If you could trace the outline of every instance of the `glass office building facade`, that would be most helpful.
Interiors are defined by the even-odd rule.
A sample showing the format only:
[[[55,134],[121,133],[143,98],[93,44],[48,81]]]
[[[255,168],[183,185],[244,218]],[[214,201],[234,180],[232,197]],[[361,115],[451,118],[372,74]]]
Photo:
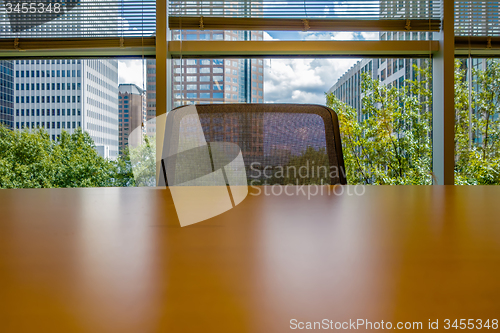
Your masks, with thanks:
[[[93,140],[100,155],[109,158],[116,158],[118,154],[118,64],[117,60],[97,60],[93,59],[81,60],[70,59],[54,60],[15,60],[15,130],[45,128],[53,140],[57,139],[64,129],[71,133],[79,127],[88,132]]]
[[[262,59],[174,59],[172,68],[173,88],[172,102],[174,107],[187,104],[202,103],[263,103],[264,99],[263,79],[264,65]],[[185,30],[172,32],[173,40],[189,40],[238,41],[263,40],[263,32],[251,31],[192,31]]]
[[[155,121],[156,115],[156,61],[153,59],[147,59],[146,64],[146,121],[147,119],[146,127],[146,131],[147,135],[152,136],[156,134],[156,125]]]
[[[9,60],[0,61],[0,123],[10,129],[12,129],[14,124],[14,78],[13,61]]]

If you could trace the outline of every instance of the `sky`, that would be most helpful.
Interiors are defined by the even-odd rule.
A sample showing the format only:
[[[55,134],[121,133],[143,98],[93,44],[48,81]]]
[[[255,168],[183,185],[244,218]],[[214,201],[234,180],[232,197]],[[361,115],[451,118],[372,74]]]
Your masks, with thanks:
[[[325,105],[326,101],[325,94],[348,69],[360,59],[350,58],[274,58],[264,60],[264,103],[308,103]],[[371,40],[378,39],[378,33],[352,32],[329,32],[325,33],[285,32],[264,32],[264,40]],[[142,88],[144,83],[143,77],[142,60],[119,60],[119,83],[134,83]]]

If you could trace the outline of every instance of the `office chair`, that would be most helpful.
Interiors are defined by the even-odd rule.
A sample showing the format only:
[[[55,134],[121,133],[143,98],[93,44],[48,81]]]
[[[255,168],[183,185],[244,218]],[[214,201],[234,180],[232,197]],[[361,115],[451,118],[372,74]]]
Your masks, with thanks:
[[[220,169],[225,172],[223,176],[227,183],[228,178],[237,179],[241,186],[245,182],[249,185],[281,185],[346,184],[346,179],[337,114],[326,106],[294,104],[201,104],[179,107],[171,111],[167,117],[166,134],[161,162],[165,183],[172,185],[208,185],[213,183],[214,172]],[[242,157],[241,163],[233,163],[231,168],[222,168],[238,158]]]

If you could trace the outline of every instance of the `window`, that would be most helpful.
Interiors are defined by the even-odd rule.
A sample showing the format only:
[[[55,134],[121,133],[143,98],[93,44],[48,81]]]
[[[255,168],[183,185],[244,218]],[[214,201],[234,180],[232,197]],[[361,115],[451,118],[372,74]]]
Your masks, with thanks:
[[[118,74],[116,70],[105,67],[98,59],[85,59],[83,63],[86,66],[74,66],[79,63],[82,64],[80,59],[54,60],[52,55],[48,54],[49,60],[27,60],[15,61],[22,63],[22,67],[18,65],[21,70],[21,74],[16,70],[16,78],[21,75],[33,78],[34,76],[39,77],[38,72],[40,70],[43,78],[45,73],[50,77],[52,70],[57,70],[53,78],[65,77],[65,71],[69,80],[46,80],[45,83],[54,81],[57,83],[63,83],[62,90],[65,88],[64,83],[67,83],[68,91],[71,91],[69,84],[72,84],[73,92],[69,92],[67,96],[67,101],[75,103],[77,98],[79,102],[85,102],[85,106],[73,105],[71,107],[85,107],[86,109],[99,110],[103,108],[112,108],[106,112],[110,114],[117,112],[118,107],[113,105],[115,103],[118,93],[115,91],[111,93],[102,87],[113,81],[108,79]],[[267,73],[268,69],[272,70],[274,60],[265,62],[261,58],[251,59],[201,59],[209,56],[205,54],[196,55],[195,53],[194,57],[200,57],[200,59],[184,59],[178,63],[184,62],[186,65],[195,66],[209,64],[213,64],[216,66],[214,72],[221,70],[223,65],[230,66],[229,73],[227,67],[225,73],[232,75],[227,77],[224,83],[224,79],[216,79],[213,76],[213,81],[226,84],[226,89],[219,92],[230,93],[232,97],[237,96],[239,101],[246,102],[254,101],[247,98],[252,98],[252,86],[250,86],[244,76],[250,76],[257,81],[257,85],[253,87],[255,91],[258,87],[257,95],[265,90],[268,77]],[[169,9],[173,16],[181,17],[184,16],[207,16],[205,17],[225,15],[232,18],[230,20],[236,20],[240,17],[269,17],[264,8],[257,6],[241,6],[230,1],[226,2],[218,3],[214,7],[205,6],[202,12],[198,7],[201,3],[192,3],[173,0]],[[211,39],[215,40],[234,39],[241,40],[245,39],[258,40],[262,40],[263,33],[248,31],[236,31],[229,28],[214,30],[206,27],[203,29],[197,29],[196,24],[188,30],[171,30],[175,39],[175,33],[184,40],[204,40]],[[106,22],[109,26],[105,33],[110,32],[117,36],[124,36],[126,41],[127,36],[153,36],[155,29],[154,18],[150,22],[147,17],[156,15],[150,15],[138,16],[134,20],[128,21],[131,25],[127,29],[122,31],[123,26],[113,26],[112,20],[105,16],[111,14],[102,12],[102,22]],[[416,78],[420,77],[413,72],[412,63],[407,60],[397,59],[396,64],[392,58],[390,66],[389,63],[379,70],[379,66],[371,66],[371,61],[369,71],[374,71],[374,75],[380,75],[384,84],[388,84],[387,79],[390,75],[390,82],[395,86],[401,86],[400,76],[391,76],[398,71],[408,79]],[[83,31],[90,36],[102,37],[107,35],[99,34],[99,29],[95,26],[96,22],[84,20],[77,29],[64,29],[67,27],[61,27],[63,32],[51,32],[48,37],[66,38],[74,40],[76,38],[83,38],[77,34]],[[361,78],[358,76],[355,80],[351,80],[345,84],[343,90],[339,91],[339,96],[343,96],[343,101],[358,109],[362,104],[359,90]],[[397,17],[403,21],[406,17],[408,11],[416,11],[413,16],[409,18],[409,22],[413,23],[412,18],[418,18],[424,20],[428,18],[436,18],[434,13],[429,14],[429,8],[415,9],[411,6],[406,8],[403,1],[395,1]],[[408,31],[391,32],[379,34],[377,31],[377,39],[390,40],[398,40],[411,38],[415,40],[429,38],[429,33],[425,32],[420,33],[411,31],[419,29],[407,29]],[[329,3],[325,2],[325,9],[318,10],[319,14],[312,11],[307,12],[308,17],[325,19],[336,18],[343,18],[344,13]],[[70,81],[78,81],[70,78],[80,77],[82,74],[91,84],[94,90],[90,93],[82,94],[81,87]],[[179,86],[186,85],[189,83],[195,84],[198,80],[197,75],[188,75],[186,79],[174,76],[172,82]],[[372,8],[362,8],[367,11],[362,14],[371,17],[375,17],[395,15],[389,11],[381,14],[382,7],[374,6],[378,7],[371,12]],[[208,72],[204,73],[207,78],[199,77],[200,87],[200,91],[209,91],[202,88],[209,84],[213,84],[212,79],[208,74],[210,71],[209,67],[200,67],[208,69]],[[150,89],[155,84],[148,84],[145,95],[148,107],[152,102],[151,98],[156,97],[155,90]],[[120,10],[126,13],[123,18],[128,20],[132,16],[126,12],[127,8],[137,10],[132,3],[124,2],[121,6]],[[154,59],[147,59],[146,73],[151,74],[155,74]],[[348,6],[342,9],[350,13],[359,13],[359,8],[353,9]],[[300,23],[301,8],[292,14]],[[73,8],[75,17],[81,17],[80,8]],[[141,4],[147,8],[147,13],[154,13],[154,8],[148,8],[149,4]],[[89,71],[85,70],[83,75],[79,69],[76,73],[77,68],[89,68]],[[33,76],[33,69],[28,67],[31,65],[36,69],[37,74]],[[104,74],[95,78],[95,73],[100,71]],[[456,17],[464,17],[464,21],[469,22],[466,15],[464,16],[457,15]],[[454,29],[458,32],[462,33],[470,30]],[[317,33],[304,33],[304,35],[313,36]],[[139,24],[138,21],[149,22],[151,24]],[[266,93],[266,101],[273,96]],[[37,96],[39,92],[32,91],[30,94]],[[19,80],[19,83],[27,83],[29,80]],[[324,95],[323,98],[318,100],[318,103],[324,103]],[[324,87],[322,92],[326,91],[332,87]],[[266,73],[263,72],[264,63],[266,63]],[[304,3],[304,10],[307,10],[308,4]],[[298,92],[302,94],[305,93],[299,87]],[[169,108],[177,101],[173,100],[171,105],[166,106]],[[27,86],[26,90],[35,90],[31,87]],[[162,97],[167,94],[164,92],[160,92]],[[43,103],[45,96],[40,95]],[[81,96],[85,96],[85,100],[80,100]],[[55,100],[48,97],[48,102]],[[191,5],[189,10],[184,6]],[[263,98],[256,98],[255,102],[260,100]],[[477,18],[478,22],[481,23],[481,18]],[[386,59],[391,55],[384,55]],[[64,97],[62,95],[60,99],[64,101]],[[27,31],[25,37],[29,37]],[[45,71],[50,69],[51,73]],[[18,99],[17,93],[14,97]],[[482,24],[477,24],[478,28]],[[147,34],[143,33],[147,29]],[[38,80],[33,82],[38,84]],[[331,81],[331,86],[335,83]],[[209,20],[204,23],[207,25]],[[491,28],[490,32],[495,31]],[[455,9],[458,11],[464,9]],[[78,54],[76,51],[72,54]],[[336,77],[331,79],[335,81]],[[41,89],[44,90],[44,84]],[[46,63],[51,65],[45,66]],[[489,11],[486,7],[485,11]],[[266,77],[264,82],[264,74]],[[394,84],[394,80],[398,81]],[[190,89],[186,89],[185,93]],[[59,100],[59,96],[55,99]]]

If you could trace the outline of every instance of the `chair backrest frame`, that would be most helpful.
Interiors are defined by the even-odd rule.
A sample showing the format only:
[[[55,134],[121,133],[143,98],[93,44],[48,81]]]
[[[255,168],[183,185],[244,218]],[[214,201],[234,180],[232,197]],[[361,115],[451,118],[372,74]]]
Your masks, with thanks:
[[[330,178],[330,184],[339,184],[343,185],[347,184],[342,148],[338,117],[334,111],[326,106],[310,104],[249,104],[239,103],[229,104],[196,104],[196,109],[200,117],[207,115],[219,113],[298,113],[307,113],[319,115],[323,120],[325,128],[326,149],[330,166],[337,166],[337,178]],[[185,107],[181,106],[176,108],[172,111]],[[178,123],[179,127],[181,119],[178,119]]]

